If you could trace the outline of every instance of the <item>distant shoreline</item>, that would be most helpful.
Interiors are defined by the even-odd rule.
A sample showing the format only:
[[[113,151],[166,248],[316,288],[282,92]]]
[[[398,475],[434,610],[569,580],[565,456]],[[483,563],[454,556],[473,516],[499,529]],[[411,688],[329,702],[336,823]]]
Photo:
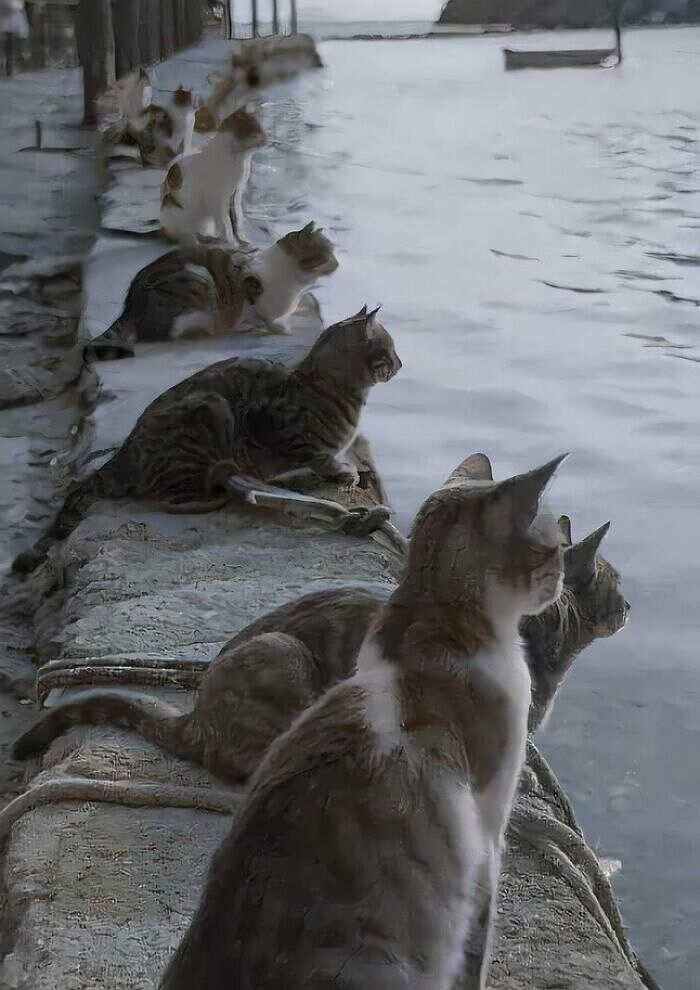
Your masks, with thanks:
[[[318,41],[394,41],[448,39],[457,38],[476,38],[499,36],[542,34],[558,34],[585,31],[605,31],[606,27],[572,28],[568,27],[552,28],[537,27],[525,28],[516,28],[510,25],[463,25],[445,26],[441,29],[439,24],[434,24],[431,30],[420,32],[401,32],[391,33],[369,32],[359,32],[352,34],[317,34]],[[624,27],[625,32],[636,30],[670,30],[686,27],[700,28],[700,22],[680,22],[661,24],[631,24]],[[307,25],[304,30],[313,35],[313,25]]]

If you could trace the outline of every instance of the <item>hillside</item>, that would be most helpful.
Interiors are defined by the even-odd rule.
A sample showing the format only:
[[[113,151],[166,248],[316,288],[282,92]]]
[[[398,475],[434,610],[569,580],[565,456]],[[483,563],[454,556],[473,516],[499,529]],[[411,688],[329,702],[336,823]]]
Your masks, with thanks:
[[[542,28],[568,27],[573,28],[608,26],[611,21],[611,0],[447,0],[439,19],[439,23],[484,24],[493,23],[507,23],[519,28],[537,27]],[[652,0],[629,0],[625,5],[625,22],[638,23],[655,19],[680,20],[688,18],[688,8],[694,4],[691,0]]]

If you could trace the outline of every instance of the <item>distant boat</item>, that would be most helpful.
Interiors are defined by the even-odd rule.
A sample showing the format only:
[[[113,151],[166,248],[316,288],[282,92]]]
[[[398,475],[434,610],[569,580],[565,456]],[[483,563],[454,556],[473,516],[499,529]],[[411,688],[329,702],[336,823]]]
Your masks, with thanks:
[[[505,69],[510,70],[528,68],[552,68],[594,66],[600,66],[604,64],[617,64],[617,48],[603,49],[541,50],[531,50],[517,51],[506,48],[502,50],[505,58]]]
[[[614,12],[614,25],[616,44],[614,48],[594,49],[547,50],[528,50],[518,51],[507,48],[503,49],[506,70],[530,68],[595,67],[611,67],[622,63],[621,27],[620,22],[620,4],[618,3]]]

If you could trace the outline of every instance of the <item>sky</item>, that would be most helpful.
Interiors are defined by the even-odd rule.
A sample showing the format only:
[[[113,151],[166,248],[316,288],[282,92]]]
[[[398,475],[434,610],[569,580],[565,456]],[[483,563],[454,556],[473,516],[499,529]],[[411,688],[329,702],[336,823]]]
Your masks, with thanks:
[[[441,0],[298,0],[299,18],[310,18],[322,20],[407,20],[434,19],[439,13],[442,6]]]

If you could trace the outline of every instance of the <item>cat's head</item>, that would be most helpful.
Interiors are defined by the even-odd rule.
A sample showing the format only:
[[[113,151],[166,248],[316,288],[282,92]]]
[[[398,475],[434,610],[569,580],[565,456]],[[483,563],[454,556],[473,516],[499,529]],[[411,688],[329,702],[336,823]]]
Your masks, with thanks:
[[[180,84],[173,94],[173,99],[172,101],[174,106],[182,109],[193,106],[193,94],[191,90],[186,89]]]
[[[266,144],[266,136],[256,115],[243,107],[239,107],[222,121],[218,128],[220,134],[231,135],[233,150],[250,149],[262,147]]]
[[[299,230],[293,231],[280,238],[277,243],[280,249],[293,259],[303,275],[309,278],[324,275],[330,274],[336,270],[339,264],[334,252],[332,243],[323,233],[321,228],[316,229],[313,221]]]
[[[567,621],[575,624],[581,637],[589,640],[613,635],[625,625],[631,607],[620,590],[621,577],[614,567],[598,553],[599,548],[610,527],[609,522],[579,542],[573,543],[569,516],[562,516],[559,521],[567,546],[565,554],[565,590],[568,594],[568,605],[572,614]]]
[[[540,509],[540,500],[549,481],[566,454],[530,472],[499,482],[493,482],[490,462],[484,454],[474,454],[452,473],[444,486],[428,498],[417,515],[412,532],[405,578],[418,594],[440,604],[458,604],[466,601],[481,602],[491,618],[538,614],[560,596],[564,578],[564,540],[555,519]]]
[[[315,373],[364,389],[381,382],[388,382],[402,367],[391,336],[377,318],[378,307],[369,313],[365,305],[358,313],[333,325],[322,332],[303,364],[307,368],[313,368]]]

